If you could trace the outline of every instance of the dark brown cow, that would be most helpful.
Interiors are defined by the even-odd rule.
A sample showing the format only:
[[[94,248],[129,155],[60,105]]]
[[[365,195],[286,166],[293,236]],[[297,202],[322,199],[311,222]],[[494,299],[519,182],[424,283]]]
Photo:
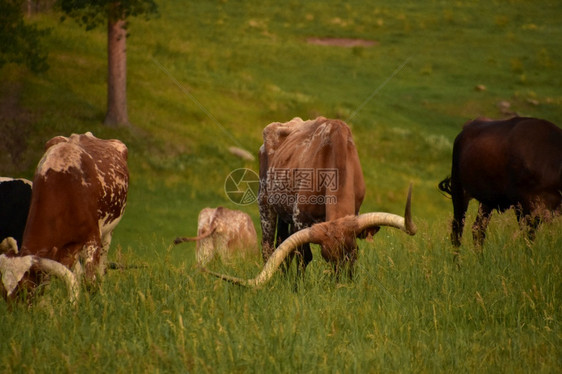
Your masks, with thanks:
[[[242,211],[220,207],[216,208],[205,208],[200,211],[198,218],[198,236],[194,237],[177,237],[174,242],[176,244],[189,241],[196,241],[196,257],[198,264],[203,266],[217,256],[226,262],[235,256],[254,255],[258,254],[257,235],[254,225],[250,216]]]
[[[11,296],[24,276],[27,284],[36,285],[40,280],[40,270],[47,270],[63,277],[76,290],[77,279],[84,278],[89,282],[99,279],[105,272],[107,255],[113,230],[121,219],[125,208],[128,188],[127,149],[123,143],[117,140],[104,140],[96,138],[90,132],[82,135],[73,134],[69,137],[55,137],[46,143],[46,152],[37,167],[34,178],[31,205],[21,247],[18,252],[0,256],[0,269],[7,295]]]
[[[514,206],[518,222],[529,224],[529,238],[533,239],[535,230],[541,218],[560,213],[562,202],[562,130],[550,122],[535,118],[515,117],[510,119],[496,121],[484,119],[478,119],[466,124],[454,141],[451,175],[438,185],[441,190],[451,195],[453,204],[454,214],[451,238],[453,245],[460,246],[466,212],[470,198],[474,198],[479,201],[479,212],[473,227],[473,238],[476,245],[481,246],[485,238],[485,232],[493,208],[501,212]]]
[[[365,195],[365,185],[359,159],[350,129],[343,121],[319,117],[313,120],[304,121],[298,117],[286,123],[271,123],[263,131],[264,143],[260,149],[260,187],[258,199],[262,231],[262,254],[265,263],[276,247],[291,234],[317,223],[334,220],[351,215],[357,215]],[[357,251],[356,236],[363,234],[358,232],[347,235],[340,247],[322,246],[322,257],[333,264],[337,274],[341,265],[349,264],[350,275]],[[304,243],[297,251],[298,268],[304,270],[313,257],[308,243]]]

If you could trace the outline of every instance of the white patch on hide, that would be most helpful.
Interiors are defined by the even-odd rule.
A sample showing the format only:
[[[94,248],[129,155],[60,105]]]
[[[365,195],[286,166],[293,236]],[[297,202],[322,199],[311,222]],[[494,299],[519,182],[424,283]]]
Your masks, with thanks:
[[[10,296],[17,286],[23,277],[26,272],[29,271],[33,263],[33,256],[17,257],[8,257],[4,255],[0,255],[0,272],[2,275],[2,282],[7,292],[7,295]]]
[[[39,174],[43,176],[50,170],[57,172],[64,173],[68,173],[70,168],[74,168],[81,172],[81,156],[83,151],[78,145],[62,142],[64,143],[59,143],[49,148],[40,161],[37,169]]]
[[[91,241],[89,241],[84,244],[82,251],[78,255],[80,260],[78,261],[83,269],[88,269],[94,261],[94,257],[98,248],[96,244]],[[95,280],[97,274],[89,274],[86,272],[84,272],[85,277],[91,276],[93,279],[86,279],[87,281],[91,281]],[[75,266],[75,271],[83,271],[83,270]]]

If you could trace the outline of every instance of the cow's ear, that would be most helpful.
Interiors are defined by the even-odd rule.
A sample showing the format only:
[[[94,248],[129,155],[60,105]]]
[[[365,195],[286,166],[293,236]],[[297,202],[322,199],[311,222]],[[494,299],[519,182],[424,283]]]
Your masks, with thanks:
[[[64,142],[68,142],[68,138],[63,136],[58,136],[54,137],[45,143],[45,149],[46,150],[55,145]]]
[[[369,227],[357,234],[357,238],[361,239],[365,239],[366,241],[371,242],[373,241],[373,236],[380,230],[380,226],[372,226],[374,227]]]
[[[14,254],[18,254],[18,246],[16,240],[12,237],[7,237],[1,242],[0,243],[0,253],[5,254],[7,254],[11,252]]]
[[[33,256],[15,257],[8,257],[4,255],[0,255],[0,272],[2,276],[2,282],[8,296],[10,296],[16,288],[26,272],[29,271],[33,263]]]

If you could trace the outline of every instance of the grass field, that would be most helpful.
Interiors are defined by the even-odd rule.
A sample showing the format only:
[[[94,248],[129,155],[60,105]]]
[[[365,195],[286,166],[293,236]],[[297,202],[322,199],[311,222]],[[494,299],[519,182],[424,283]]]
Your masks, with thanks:
[[[483,115],[500,119],[512,113],[540,117],[562,125],[562,25],[559,21],[562,5],[552,1],[379,2],[375,1],[324,2],[224,1],[184,2],[175,0],[161,3],[159,19],[130,21],[128,45],[128,100],[132,128],[112,129],[102,126],[106,102],[106,29],[84,31],[71,21],[59,22],[60,13],[45,13],[28,20],[52,31],[47,39],[50,71],[36,76],[21,67],[6,64],[1,70],[0,175],[31,178],[45,142],[52,136],[91,131],[98,137],[122,139],[128,146],[131,178],[127,210],[114,235],[110,260],[140,268],[110,271],[98,290],[84,293],[77,307],[67,304],[65,286],[54,280],[31,305],[0,302],[0,372],[471,372],[560,372],[562,365],[562,220],[541,226],[535,242],[528,243],[518,229],[513,212],[493,216],[483,253],[473,251],[468,228],[461,249],[462,267],[456,268],[448,238],[453,206],[435,187],[449,173],[452,142],[465,121]],[[322,116],[344,119],[352,127],[368,188],[362,210],[402,213],[408,184],[414,183],[413,214],[419,231],[415,238],[383,228],[372,243],[361,242],[355,279],[336,283],[318,251],[297,291],[293,291],[293,279],[279,274],[262,290],[242,289],[200,273],[194,266],[194,245],[170,246],[176,235],[195,235],[198,210],[220,205],[249,212],[259,229],[257,205],[237,206],[224,193],[224,179],[236,168],[258,169],[258,161],[246,162],[229,154],[228,146],[240,146],[256,154],[261,142],[261,131],[269,122]],[[309,37],[366,39],[377,42],[374,46],[348,48],[307,44]],[[260,270],[260,257],[248,263],[210,264],[214,270],[249,278]],[[473,221],[476,208],[471,205],[468,220]],[[500,102],[511,104],[502,113]]]

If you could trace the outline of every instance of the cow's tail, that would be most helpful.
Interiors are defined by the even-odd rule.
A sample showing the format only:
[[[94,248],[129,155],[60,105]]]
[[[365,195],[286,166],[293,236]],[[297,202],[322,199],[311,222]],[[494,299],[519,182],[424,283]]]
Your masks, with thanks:
[[[108,262],[108,269],[113,270],[122,270],[139,269],[146,268],[149,266],[145,265],[126,265],[114,262],[110,262],[109,264]]]
[[[208,237],[215,232],[216,228],[216,226],[210,230],[203,234],[195,237],[178,237],[174,240],[174,244],[176,245],[184,242],[195,241],[201,240]]]
[[[444,196],[451,197],[452,195],[451,182],[451,178],[449,175],[448,177],[441,181],[438,185],[439,190],[442,191]]]

